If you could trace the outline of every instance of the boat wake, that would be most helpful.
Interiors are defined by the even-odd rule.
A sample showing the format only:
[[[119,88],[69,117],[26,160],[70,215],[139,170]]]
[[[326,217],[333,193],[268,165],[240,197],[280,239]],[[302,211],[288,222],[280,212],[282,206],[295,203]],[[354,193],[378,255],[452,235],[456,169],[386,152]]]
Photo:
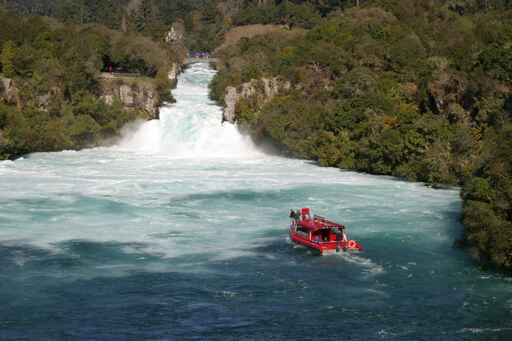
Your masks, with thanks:
[[[341,257],[345,261],[356,265],[364,269],[363,272],[368,277],[385,274],[385,271],[384,267],[374,262],[370,259],[353,253],[345,252],[339,252],[341,253],[332,254]]]

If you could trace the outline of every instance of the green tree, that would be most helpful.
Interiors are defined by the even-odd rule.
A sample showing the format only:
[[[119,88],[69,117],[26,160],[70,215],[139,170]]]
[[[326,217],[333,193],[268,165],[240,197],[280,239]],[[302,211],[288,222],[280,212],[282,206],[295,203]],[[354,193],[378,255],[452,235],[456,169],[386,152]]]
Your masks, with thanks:
[[[16,75],[15,64],[16,52],[16,48],[14,44],[10,39],[3,44],[0,60],[2,65],[2,70],[4,75],[9,78],[14,78]]]

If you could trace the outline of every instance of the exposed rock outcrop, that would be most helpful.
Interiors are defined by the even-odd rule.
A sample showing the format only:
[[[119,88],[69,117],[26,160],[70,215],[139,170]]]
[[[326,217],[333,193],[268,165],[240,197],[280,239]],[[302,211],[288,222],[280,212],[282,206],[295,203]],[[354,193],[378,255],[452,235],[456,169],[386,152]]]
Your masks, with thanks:
[[[0,78],[0,102],[3,102],[9,104],[19,104],[18,101],[19,101],[18,92],[13,80],[8,78]]]
[[[22,107],[22,103],[18,89],[15,84],[14,80],[7,78],[0,78],[0,102],[17,106],[18,111],[21,111]]]
[[[142,78],[115,76],[108,74],[104,74],[100,79],[100,96],[107,104],[112,105],[117,98],[126,110],[139,110],[145,112],[148,119],[158,118],[160,102],[160,97],[156,88],[152,81],[147,79]],[[0,102],[12,105],[17,105],[21,111],[20,97],[17,89],[13,81],[7,78],[0,78]],[[54,87],[46,94],[35,97],[35,104],[42,110],[47,110],[51,100],[57,96],[61,96],[59,88]],[[174,64],[175,70],[172,76],[176,79],[178,72],[178,65]]]
[[[460,76],[445,72],[440,74],[437,78],[429,82],[428,87],[429,94],[431,98],[431,107],[435,113],[446,113],[450,111],[450,107],[455,103],[463,103],[463,96],[466,89],[466,81]]]
[[[185,34],[185,26],[183,21],[182,20],[178,20],[174,23],[173,23],[170,29],[167,33],[165,38],[165,42],[171,45],[183,45]]]
[[[107,104],[112,105],[117,100],[121,103],[126,110],[139,110],[145,112],[148,119],[156,119],[159,115],[160,97],[156,88],[152,81],[148,80],[129,77],[112,77],[108,78],[102,78],[100,82],[101,90],[101,97]]]
[[[176,63],[172,63],[172,64],[168,73],[168,78],[171,82],[171,86],[174,87],[177,83],[178,76],[181,72],[181,66]]]
[[[225,107],[223,115],[223,121],[227,121],[233,123],[237,120],[236,115],[237,105],[240,100],[254,99],[258,106],[262,106],[280,93],[288,90],[292,87],[290,81],[285,81],[277,77],[268,79],[264,78],[244,83],[237,88],[230,86],[226,87],[225,98],[224,96]]]
[[[235,87],[230,86],[226,88],[226,92],[224,100],[225,104],[225,106],[223,114],[223,122],[226,121],[232,123],[236,122],[236,115],[235,117],[236,109],[236,105],[239,100],[240,97]]]
[[[174,88],[177,83],[177,79],[182,70],[181,66],[182,66],[188,54],[188,50],[185,46],[185,37],[186,31],[184,22],[180,18],[174,22],[169,30],[164,37],[164,41],[168,44],[170,48],[173,52],[175,56],[173,63],[172,61],[168,70],[168,78],[171,82],[171,87]]]

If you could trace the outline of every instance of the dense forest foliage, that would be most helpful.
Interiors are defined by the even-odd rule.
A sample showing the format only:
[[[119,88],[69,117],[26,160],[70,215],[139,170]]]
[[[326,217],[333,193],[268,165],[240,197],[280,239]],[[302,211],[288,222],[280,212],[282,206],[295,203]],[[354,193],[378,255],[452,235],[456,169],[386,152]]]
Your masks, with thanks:
[[[289,15],[287,24],[300,25],[307,30],[302,34],[283,32],[241,40],[237,46],[218,52],[221,59],[220,71],[210,86],[212,97],[222,102],[226,86],[238,86],[253,79],[278,77],[292,87],[264,104],[256,98],[242,98],[237,105],[237,121],[258,139],[269,139],[293,156],[316,160],[322,165],[395,176],[436,185],[448,184],[463,185],[465,241],[479,250],[480,258],[502,268],[512,269],[512,122],[512,13],[509,1],[423,1],[377,0],[361,2],[359,7],[346,3],[344,11],[323,11],[312,2],[300,6],[306,20],[298,13],[294,23]],[[261,21],[267,23],[283,23],[282,4],[271,3],[272,10],[242,12],[238,20],[242,23]]]
[[[95,23],[104,25],[112,29],[121,30],[125,32],[136,32],[150,37],[157,41],[162,40],[171,25],[179,19],[183,20],[189,33],[188,38],[189,47],[193,50],[208,50],[213,49],[217,38],[217,34],[221,29],[222,23],[215,6],[216,1],[208,0],[58,0],[54,1],[24,0],[5,0],[6,7],[23,15],[33,15],[54,17],[66,23],[79,24]]]
[[[236,25],[275,23],[285,25],[305,27],[310,28],[320,20],[320,16],[353,4],[354,0],[296,0],[292,1],[280,0],[123,0],[4,0],[5,6],[10,9],[24,15],[52,16],[67,23],[81,24],[92,23],[98,23],[113,29],[136,32],[149,36],[157,40],[162,39],[171,25],[179,19],[184,22],[187,33],[187,45],[191,51],[211,51],[220,44],[223,32]]]
[[[111,106],[100,99],[99,84],[100,72],[113,65],[126,72],[136,72],[153,78],[157,88],[166,94],[170,86],[167,76],[169,65],[175,57],[172,51],[164,49],[150,39],[132,34],[125,34],[96,25],[65,25],[55,21],[36,16],[22,17],[0,10],[0,78],[11,83],[1,83],[0,88],[8,85],[11,89],[0,89],[0,93],[11,90],[11,101],[0,100],[0,158],[12,158],[31,152],[81,148],[96,144],[100,141],[113,136],[128,122],[148,114],[141,112],[123,110],[122,104],[115,101]]]

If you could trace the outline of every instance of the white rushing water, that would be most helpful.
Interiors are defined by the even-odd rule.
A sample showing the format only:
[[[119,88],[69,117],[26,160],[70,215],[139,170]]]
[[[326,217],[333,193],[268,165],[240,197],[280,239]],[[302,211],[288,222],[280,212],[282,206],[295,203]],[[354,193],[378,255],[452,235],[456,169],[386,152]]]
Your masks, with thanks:
[[[208,93],[208,88],[204,82],[214,76],[214,71],[204,65],[200,66],[196,65],[180,77],[180,83],[178,87],[173,93],[179,100],[176,104],[162,108],[160,115],[160,120],[155,120],[145,123],[134,132],[130,131],[119,145],[120,150],[139,151],[157,154],[162,154],[168,157],[192,159],[225,158],[244,159],[263,155],[255,147],[249,137],[241,135],[237,128],[231,124],[221,124],[222,113],[220,108],[207,99]],[[198,82],[198,78],[202,78],[203,82]]]
[[[178,87],[173,93],[179,102],[162,108],[161,119],[144,123],[128,131],[117,146],[110,148],[97,148],[78,152],[42,153],[17,161],[0,163],[0,200],[0,242],[7,244],[26,244],[65,253],[68,241],[84,240],[104,243],[113,242],[123,244],[125,251],[170,257],[211,255],[216,258],[228,258],[251,253],[253,249],[270,242],[268,238],[286,241],[287,209],[305,206],[354,226],[351,230],[359,239],[383,232],[398,238],[397,242],[413,241],[420,236],[435,240],[427,249],[451,244],[455,232],[449,215],[459,210],[457,191],[434,191],[417,184],[315,166],[309,162],[265,155],[256,148],[249,138],[239,133],[235,126],[221,123],[221,109],[207,98],[207,85],[214,73],[206,64],[196,64],[180,76]],[[361,259],[361,265],[372,260]]]

